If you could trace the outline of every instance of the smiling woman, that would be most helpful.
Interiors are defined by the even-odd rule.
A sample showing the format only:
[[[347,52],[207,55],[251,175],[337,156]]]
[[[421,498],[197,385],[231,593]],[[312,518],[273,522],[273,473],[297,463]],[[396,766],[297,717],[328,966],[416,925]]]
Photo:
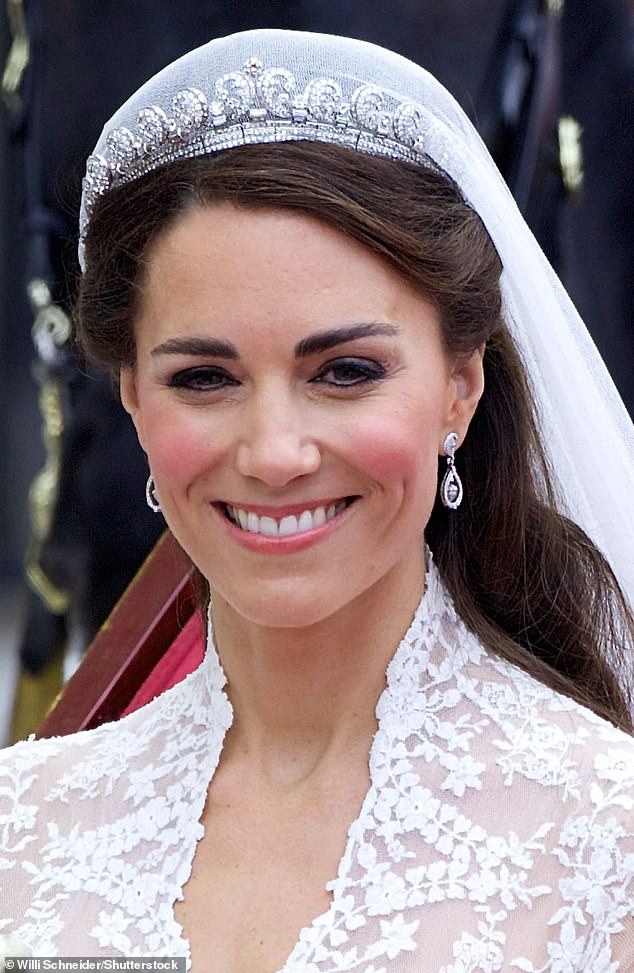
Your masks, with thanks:
[[[108,124],[88,168],[84,194],[78,336],[86,351],[114,371],[152,471],[147,493],[207,584],[209,631],[205,662],[181,684],[116,724],[70,738],[21,744],[0,758],[7,812],[2,833],[2,929],[40,955],[180,955],[196,970],[218,973],[460,973],[514,969],[609,973],[634,964],[634,757],[630,711],[634,521],[613,502],[632,488],[632,432],[573,309],[531,238],[482,145],[449,96],[423,70],[369,44],[317,35],[259,31],[213,41],[150,80]]]
[[[319,623],[353,601],[393,603],[397,592],[411,592],[402,617],[394,616],[394,638],[400,637],[420,596],[422,581],[421,541],[436,495],[439,443],[454,428],[462,441],[482,390],[482,356],[480,350],[454,360],[444,351],[437,313],[432,306],[386,263],[338,231],[300,213],[217,203],[188,210],[147,251],[147,268],[135,323],[136,360],[121,373],[122,400],[133,416],[142,446],[147,452],[161,506],[176,537],[214,589],[244,618],[276,628]]]

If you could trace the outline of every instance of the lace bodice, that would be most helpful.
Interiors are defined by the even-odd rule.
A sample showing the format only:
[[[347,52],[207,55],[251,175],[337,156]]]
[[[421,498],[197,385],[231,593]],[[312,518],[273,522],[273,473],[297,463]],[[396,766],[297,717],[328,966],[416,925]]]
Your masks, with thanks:
[[[377,704],[378,727],[369,756],[371,784],[358,817],[352,824],[337,874],[329,884],[331,907],[301,932],[282,973],[490,973],[513,970],[564,973],[610,973],[634,969],[634,741],[568,699],[559,696],[513,666],[490,655],[463,626],[432,565],[429,571],[427,592],[389,666],[385,688]],[[0,935],[24,946],[35,956],[188,956],[188,947],[173,914],[203,829],[198,822],[232,717],[219,660],[210,641],[204,663],[182,683],[118,723],[66,738],[22,743],[0,754]]]

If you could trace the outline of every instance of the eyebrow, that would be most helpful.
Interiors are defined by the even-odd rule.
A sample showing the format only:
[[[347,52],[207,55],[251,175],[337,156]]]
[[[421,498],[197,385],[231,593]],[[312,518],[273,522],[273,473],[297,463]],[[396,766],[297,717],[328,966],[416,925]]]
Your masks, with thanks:
[[[354,325],[318,332],[299,341],[295,347],[295,358],[301,358],[322,352],[341,344],[363,338],[375,336],[393,336],[399,333],[395,325],[379,322]],[[152,349],[151,356],[168,355],[187,355],[219,358],[227,360],[239,360],[238,350],[231,342],[222,339],[203,337],[170,338]]]
[[[235,346],[228,341],[221,339],[202,337],[171,338],[152,349],[152,356],[167,354],[187,355],[235,360],[240,357]]]
[[[398,330],[394,325],[378,322],[361,324],[319,332],[298,342],[295,347],[295,356],[301,358],[327,350],[337,345],[362,338],[374,336],[393,336],[398,334]]]

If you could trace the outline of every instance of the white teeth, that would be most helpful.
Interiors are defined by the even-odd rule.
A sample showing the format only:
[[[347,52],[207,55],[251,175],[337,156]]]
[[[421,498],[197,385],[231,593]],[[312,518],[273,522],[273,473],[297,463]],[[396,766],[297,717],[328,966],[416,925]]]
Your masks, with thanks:
[[[289,536],[298,532],[298,523],[297,519],[293,514],[285,517],[280,521],[278,531],[280,536]]]
[[[322,525],[331,520],[345,509],[347,505],[346,501],[340,501],[325,508],[321,506],[311,510],[306,510],[297,516],[293,515],[287,515],[278,521],[271,516],[261,516],[249,511],[227,505],[227,511],[231,519],[244,530],[270,537],[285,537],[311,530]]]
[[[270,517],[262,516],[259,520],[259,532],[267,536],[276,537],[278,536],[278,524],[276,520]]]
[[[298,520],[298,529],[300,532],[309,530],[314,527],[314,521],[312,512],[308,511],[303,511],[300,516]]]

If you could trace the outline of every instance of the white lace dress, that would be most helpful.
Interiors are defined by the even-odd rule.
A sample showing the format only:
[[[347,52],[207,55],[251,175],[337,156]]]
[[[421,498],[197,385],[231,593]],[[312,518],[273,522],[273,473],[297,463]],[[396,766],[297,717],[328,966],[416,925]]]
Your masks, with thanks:
[[[510,665],[491,656],[461,624],[432,566],[427,592],[387,671],[387,684],[376,707],[379,725],[370,754],[371,785],[357,819],[352,823],[338,873],[329,884],[331,908],[301,931],[283,973],[490,973],[513,970],[600,973],[634,970],[634,741]],[[66,738],[19,744],[0,754],[0,935],[26,947],[35,956],[188,956],[189,951],[172,909],[188,876],[201,827],[199,818],[232,716],[217,655],[210,644],[204,663],[182,683],[123,721]]]

